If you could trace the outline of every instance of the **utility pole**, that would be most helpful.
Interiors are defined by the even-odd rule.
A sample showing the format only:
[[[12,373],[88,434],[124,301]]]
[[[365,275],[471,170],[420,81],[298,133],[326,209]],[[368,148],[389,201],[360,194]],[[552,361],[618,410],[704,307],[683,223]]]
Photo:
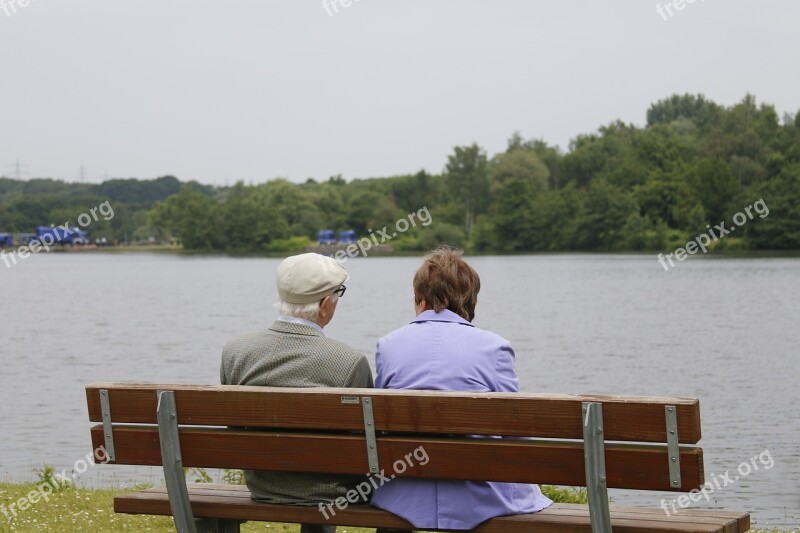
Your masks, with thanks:
[[[14,178],[19,181],[22,180],[23,174],[27,174],[29,173],[23,169],[28,165],[21,164],[18,157],[14,165],[10,165],[6,168],[13,168],[14,172]]]

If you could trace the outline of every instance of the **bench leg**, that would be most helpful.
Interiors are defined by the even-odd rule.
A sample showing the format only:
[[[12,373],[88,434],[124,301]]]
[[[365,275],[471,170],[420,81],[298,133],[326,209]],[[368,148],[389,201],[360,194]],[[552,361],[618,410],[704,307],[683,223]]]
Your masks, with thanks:
[[[196,533],[196,526],[189,499],[183,468],[181,448],[176,413],[175,395],[173,391],[160,391],[158,395],[157,413],[158,427],[163,469],[169,497],[169,501],[177,533]]]
[[[592,533],[612,533],[607,491],[603,429],[602,404],[594,402],[584,402],[582,407],[583,417],[584,448],[586,483]]]
[[[195,520],[198,533],[240,533],[240,526],[241,522],[236,520],[211,519],[209,518],[199,518]]]

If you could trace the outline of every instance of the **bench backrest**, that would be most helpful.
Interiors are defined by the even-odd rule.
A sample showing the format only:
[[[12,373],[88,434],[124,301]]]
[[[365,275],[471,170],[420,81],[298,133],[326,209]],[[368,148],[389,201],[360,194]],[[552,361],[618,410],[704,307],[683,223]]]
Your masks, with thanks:
[[[86,387],[90,421],[101,423],[90,430],[95,448],[105,446],[113,464],[161,465],[166,428],[172,423],[179,438],[179,459],[184,467],[194,467],[358,474],[378,473],[382,470],[404,477],[538,483],[577,486],[587,485],[589,442],[604,460],[603,485],[616,488],[687,492],[704,484],[702,449],[694,446],[701,437],[698,399],[677,398],[488,393],[363,389],[285,388],[106,383],[93,383]],[[422,446],[428,460],[400,470],[391,467]],[[160,392],[171,391],[163,396],[161,437],[157,412]],[[516,438],[474,438],[478,435]]]

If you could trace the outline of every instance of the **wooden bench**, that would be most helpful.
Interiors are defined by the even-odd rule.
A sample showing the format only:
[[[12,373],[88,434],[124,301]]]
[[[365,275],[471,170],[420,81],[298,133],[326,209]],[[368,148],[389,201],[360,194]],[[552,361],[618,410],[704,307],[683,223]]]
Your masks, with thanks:
[[[396,475],[401,477],[518,482],[588,487],[589,505],[554,504],[540,513],[494,518],[475,529],[481,533],[596,531],[635,532],[679,531],[736,533],[749,530],[749,513],[660,507],[660,498],[650,508],[608,507],[607,487],[685,493],[704,485],[702,448],[694,446],[701,437],[699,403],[697,399],[502,393],[478,394],[455,392],[358,389],[290,388],[94,383],[86,387],[90,421],[99,423],[90,429],[94,448],[104,446],[112,464],[163,466],[167,486],[115,497],[114,510],[119,513],[173,516],[178,532],[237,532],[242,521],[263,521],[369,527],[412,528],[408,522],[390,513],[363,504],[341,503],[328,507],[324,516],[319,507],[264,504],[252,500],[245,486],[185,483],[184,467],[313,472]],[[468,435],[500,435],[517,438],[475,438]],[[420,446],[428,460],[422,464]]]

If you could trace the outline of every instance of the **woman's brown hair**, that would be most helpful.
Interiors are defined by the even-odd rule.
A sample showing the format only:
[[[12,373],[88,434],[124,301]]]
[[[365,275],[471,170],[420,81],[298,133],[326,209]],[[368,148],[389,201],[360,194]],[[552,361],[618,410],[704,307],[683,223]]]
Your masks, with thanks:
[[[414,277],[413,284],[415,299],[415,303],[419,304],[423,299],[426,303],[428,308],[438,312],[446,308],[470,322],[474,319],[478,293],[480,289],[480,279],[477,273],[463,258],[463,251],[447,246],[440,246],[425,256],[422,265],[417,271]]]

